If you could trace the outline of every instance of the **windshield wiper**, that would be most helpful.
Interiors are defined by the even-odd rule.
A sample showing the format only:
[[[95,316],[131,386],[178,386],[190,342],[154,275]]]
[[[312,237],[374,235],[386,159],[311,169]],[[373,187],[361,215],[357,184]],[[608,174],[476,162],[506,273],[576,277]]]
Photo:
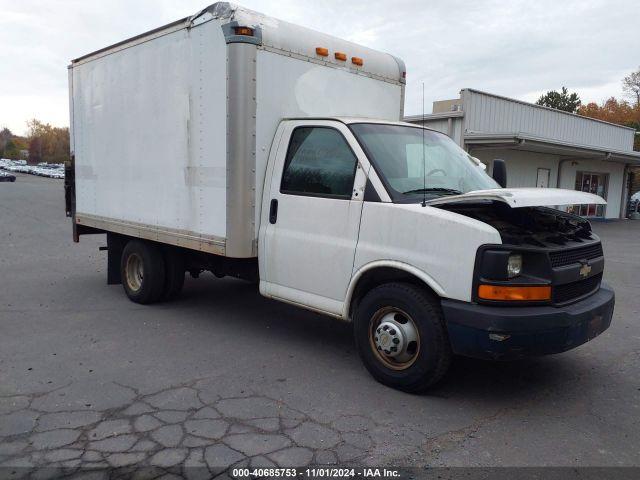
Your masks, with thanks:
[[[452,195],[458,195],[464,193],[460,191],[455,189],[436,187],[432,187],[430,188],[421,188],[403,192],[403,194],[408,194],[431,193],[444,193]]]

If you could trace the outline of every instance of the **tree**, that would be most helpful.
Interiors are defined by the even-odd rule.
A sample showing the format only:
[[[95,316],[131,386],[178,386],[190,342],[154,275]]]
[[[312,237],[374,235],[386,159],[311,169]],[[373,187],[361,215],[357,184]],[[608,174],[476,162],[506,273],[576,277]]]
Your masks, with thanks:
[[[20,155],[19,149],[18,149],[16,145],[12,139],[9,139],[6,143],[4,148],[3,155],[6,158],[11,159],[15,159],[13,160],[19,159]]]
[[[560,92],[556,91],[549,91],[544,95],[543,95],[537,100],[536,104],[564,111],[572,113],[576,113],[578,109],[581,105],[581,101],[577,93],[574,92],[569,95],[567,88],[563,86]]]
[[[28,149],[28,140],[24,137],[15,135],[7,128],[5,127],[0,130],[0,158],[19,159],[21,158],[21,151]]]
[[[4,146],[8,140],[12,138],[14,136],[10,129],[6,128],[8,127],[3,127],[0,131],[0,147],[4,147]]]
[[[27,122],[29,146],[29,163],[38,163],[43,161],[49,163],[61,163],[69,160],[69,149],[70,141],[68,128],[53,127],[36,119],[33,119]]]
[[[640,67],[637,72],[633,72],[628,76],[624,77],[622,82],[623,90],[628,97],[634,99],[636,107],[640,107]]]
[[[28,162],[32,164],[36,164],[43,161],[42,154],[42,141],[40,137],[32,137],[29,143],[29,151]]]
[[[11,131],[8,128],[4,127],[0,132],[0,157],[4,157],[5,153],[5,150],[8,142],[12,139],[13,135]]]

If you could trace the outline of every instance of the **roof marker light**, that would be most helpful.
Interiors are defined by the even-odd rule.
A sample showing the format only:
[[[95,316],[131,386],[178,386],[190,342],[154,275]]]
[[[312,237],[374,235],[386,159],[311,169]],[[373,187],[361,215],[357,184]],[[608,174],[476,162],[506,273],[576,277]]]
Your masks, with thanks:
[[[316,54],[320,56],[327,57],[329,54],[329,52],[327,48],[319,47],[317,47],[315,51],[316,51]]]
[[[354,65],[359,66],[363,66],[363,59],[358,57],[352,57],[351,60]]]
[[[236,26],[234,29],[235,35],[250,36],[254,36],[254,31],[252,28],[248,27]]]
[[[335,52],[335,58],[338,60],[342,61],[346,61],[347,60],[347,56],[345,53],[339,52]]]

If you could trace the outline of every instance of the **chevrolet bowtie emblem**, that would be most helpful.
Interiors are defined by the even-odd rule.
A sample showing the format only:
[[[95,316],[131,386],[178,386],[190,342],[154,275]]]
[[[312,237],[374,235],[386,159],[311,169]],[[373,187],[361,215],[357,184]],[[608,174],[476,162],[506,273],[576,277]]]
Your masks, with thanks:
[[[579,271],[579,273],[581,277],[586,278],[589,274],[591,272],[592,268],[590,265],[585,263],[586,264],[583,264]]]

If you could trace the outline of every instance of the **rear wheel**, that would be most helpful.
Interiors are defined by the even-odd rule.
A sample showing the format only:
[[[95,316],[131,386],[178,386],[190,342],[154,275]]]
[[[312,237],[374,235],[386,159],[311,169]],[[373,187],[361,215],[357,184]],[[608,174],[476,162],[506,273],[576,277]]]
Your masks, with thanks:
[[[175,298],[181,293],[185,279],[185,268],[184,259],[181,253],[172,249],[165,249],[164,253],[165,271],[165,281],[162,296],[162,300],[171,300]]]
[[[377,287],[366,294],[358,306],[354,320],[355,337],[360,355],[366,367],[375,379],[390,387],[409,392],[418,392],[423,391],[435,384],[442,378],[448,369],[451,361],[451,351],[444,321],[438,298],[416,285],[405,283],[389,283]]]
[[[156,245],[138,240],[130,240],[123,249],[121,260],[121,275],[123,287],[129,299],[137,303],[144,304],[154,303],[161,298],[165,282],[165,264],[161,249]]]

